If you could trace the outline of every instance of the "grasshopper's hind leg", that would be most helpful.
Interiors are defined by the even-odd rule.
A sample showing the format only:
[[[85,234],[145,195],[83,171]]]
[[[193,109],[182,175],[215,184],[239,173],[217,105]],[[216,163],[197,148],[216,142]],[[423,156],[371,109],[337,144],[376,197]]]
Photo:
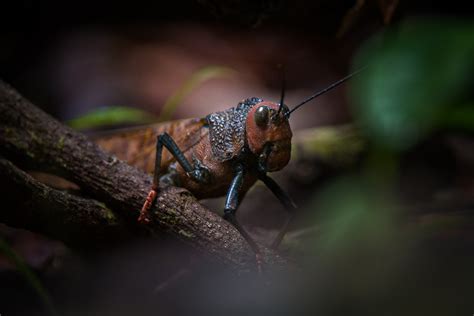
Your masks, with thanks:
[[[186,158],[176,143],[169,134],[164,133],[157,136],[156,150],[156,154],[152,188],[148,194],[140,213],[138,221],[142,223],[148,223],[150,220],[148,216],[149,211],[156,198],[160,180],[160,174],[162,154],[163,146],[166,147],[180,165],[181,165],[188,175],[198,182],[205,182],[206,178],[206,170],[199,168],[195,168]]]

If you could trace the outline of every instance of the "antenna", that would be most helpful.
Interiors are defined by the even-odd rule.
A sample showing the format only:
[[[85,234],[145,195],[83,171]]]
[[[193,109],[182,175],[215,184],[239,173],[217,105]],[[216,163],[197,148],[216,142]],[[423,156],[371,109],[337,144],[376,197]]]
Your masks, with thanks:
[[[282,82],[281,95],[279,108],[277,113],[277,117],[280,115],[281,111],[283,108],[285,92],[286,84],[285,75],[285,71],[282,65]]]
[[[364,67],[335,82],[322,90],[319,91],[309,97],[297,105],[292,109],[288,112],[287,111],[286,115],[288,118],[292,112],[293,112],[303,105],[321,95],[329,91],[343,83],[352,77],[360,72],[366,68]]]

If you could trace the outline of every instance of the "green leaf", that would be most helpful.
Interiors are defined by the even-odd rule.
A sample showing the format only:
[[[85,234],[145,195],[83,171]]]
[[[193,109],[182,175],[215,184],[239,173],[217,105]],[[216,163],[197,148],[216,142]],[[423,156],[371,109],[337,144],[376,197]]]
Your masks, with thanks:
[[[82,116],[67,122],[70,127],[77,129],[87,129],[122,124],[144,124],[153,122],[157,120],[157,117],[145,111],[133,108],[121,106],[114,106],[110,107],[105,107],[94,110]]]
[[[356,105],[354,113],[367,134],[376,144],[395,150],[403,150],[413,145],[435,129],[448,125],[447,120],[452,120],[452,113],[457,112],[460,104],[470,103],[474,65],[474,23],[438,19],[434,21],[411,21],[380,34],[362,47],[355,60],[356,68],[366,65],[369,67],[352,84],[352,92]],[[474,121],[467,122],[465,117],[461,127],[474,126]]]
[[[456,110],[450,113],[444,117],[443,122],[446,128],[457,130],[461,129],[462,130],[470,132],[474,132],[474,103],[473,103],[462,106],[458,106]]]

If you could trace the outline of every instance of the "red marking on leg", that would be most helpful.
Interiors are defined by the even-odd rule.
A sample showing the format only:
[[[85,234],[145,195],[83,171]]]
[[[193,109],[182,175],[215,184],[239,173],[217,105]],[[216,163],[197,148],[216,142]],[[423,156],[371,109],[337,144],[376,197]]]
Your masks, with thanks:
[[[148,194],[148,195],[140,212],[140,214],[138,218],[138,222],[142,224],[146,224],[150,222],[149,214],[149,210],[151,207],[155,199],[156,199],[157,193],[155,189],[152,189]]]

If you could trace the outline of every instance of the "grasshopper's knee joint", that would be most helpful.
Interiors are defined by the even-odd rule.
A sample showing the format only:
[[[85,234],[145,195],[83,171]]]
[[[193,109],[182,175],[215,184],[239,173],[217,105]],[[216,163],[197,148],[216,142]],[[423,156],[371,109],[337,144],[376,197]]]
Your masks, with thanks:
[[[187,173],[187,175],[194,179],[196,181],[203,184],[207,184],[211,182],[211,173],[207,167],[198,159],[193,155],[193,159],[194,169],[190,172]]]
[[[163,133],[158,135],[157,137],[157,141],[161,143],[163,143],[163,142],[166,138],[171,137],[165,132]]]
[[[209,170],[207,168],[201,167],[195,169],[189,173],[187,174],[195,180],[200,183],[206,184],[210,182],[211,175]]]

